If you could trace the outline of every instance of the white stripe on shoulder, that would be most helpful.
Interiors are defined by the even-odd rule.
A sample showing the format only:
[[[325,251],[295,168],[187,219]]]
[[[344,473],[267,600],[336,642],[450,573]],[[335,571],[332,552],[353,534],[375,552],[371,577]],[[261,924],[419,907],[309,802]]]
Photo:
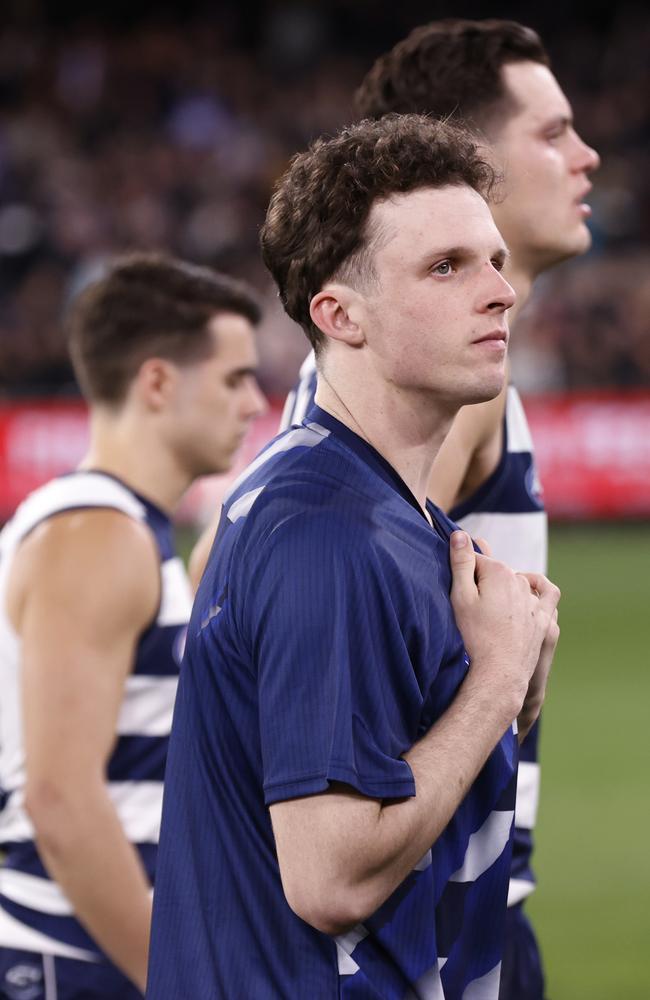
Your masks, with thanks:
[[[5,911],[0,908],[0,947],[11,948],[91,962],[100,961],[99,955],[89,951],[64,944],[51,937],[29,927],[12,917]]]
[[[107,507],[117,509],[137,520],[145,520],[146,510],[143,504],[124,486],[112,478],[101,473],[80,472],[54,479],[28,496],[18,508],[11,523],[14,540],[22,538],[40,522],[58,512],[80,507]]]
[[[508,842],[515,811],[494,810],[487,818],[481,827],[470,836],[464,860],[462,866],[450,876],[450,881],[459,882],[473,882],[484,872],[488,870],[501,855]]]
[[[19,871],[5,868],[0,870],[0,894],[18,904],[40,912],[58,916],[71,916],[74,912],[73,907],[57,883],[45,878],[32,875]]]
[[[156,737],[168,736],[170,732],[178,680],[177,676],[164,676],[130,675],[125,682],[124,699],[118,716],[116,732],[120,736],[134,735]]]
[[[183,563],[179,556],[164,561],[161,565],[161,603],[156,623],[160,627],[187,624],[191,613],[192,603],[192,595],[190,583]]]
[[[265,488],[263,485],[256,489],[246,492],[233,503],[228,510],[227,515],[227,519],[232,523],[243,517],[247,516],[255,501]]]
[[[470,983],[465,989],[462,995],[462,1000],[497,1000],[499,992],[501,969],[501,961],[495,967],[483,976]]]
[[[518,766],[517,791],[515,814],[515,825],[520,828],[531,830],[535,827],[540,793],[540,767],[538,763],[521,761]]]
[[[520,395],[515,387],[511,385],[508,388],[506,405],[507,451],[513,453],[520,452],[533,453],[534,449],[531,433]]]
[[[315,423],[310,423],[307,427],[301,426],[290,430],[276,439],[268,448],[258,455],[248,467],[237,478],[224,500],[224,507],[228,504],[231,498],[245,481],[249,477],[276,455],[296,447],[314,447],[330,435],[330,431]]]

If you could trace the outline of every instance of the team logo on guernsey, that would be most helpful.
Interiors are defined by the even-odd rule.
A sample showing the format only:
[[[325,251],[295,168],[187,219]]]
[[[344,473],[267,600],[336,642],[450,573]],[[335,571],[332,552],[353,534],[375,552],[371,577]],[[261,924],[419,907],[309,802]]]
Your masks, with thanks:
[[[21,964],[12,967],[6,972],[3,983],[3,995],[12,1000],[37,1000],[43,996],[43,976],[42,969],[35,965]]]

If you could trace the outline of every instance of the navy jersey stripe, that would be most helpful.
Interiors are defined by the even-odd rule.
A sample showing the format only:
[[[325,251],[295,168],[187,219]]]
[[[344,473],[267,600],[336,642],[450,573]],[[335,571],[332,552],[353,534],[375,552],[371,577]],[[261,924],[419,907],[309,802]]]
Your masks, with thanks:
[[[163,781],[168,747],[169,737],[141,736],[122,736],[118,739],[107,766],[106,776],[108,781]]]

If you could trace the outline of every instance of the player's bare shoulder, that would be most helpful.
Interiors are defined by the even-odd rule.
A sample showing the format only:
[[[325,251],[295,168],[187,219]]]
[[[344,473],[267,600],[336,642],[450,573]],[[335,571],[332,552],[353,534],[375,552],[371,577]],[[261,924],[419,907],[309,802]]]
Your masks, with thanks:
[[[87,613],[93,617],[101,604],[101,615],[106,622],[143,628],[154,619],[160,596],[160,578],[159,559],[153,534],[147,526],[117,509],[105,508],[84,508],[61,512],[39,523],[21,543],[15,555],[8,583],[7,610],[13,625],[19,633],[27,600],[38,598],[51,605],[66,608],[78,618]]]

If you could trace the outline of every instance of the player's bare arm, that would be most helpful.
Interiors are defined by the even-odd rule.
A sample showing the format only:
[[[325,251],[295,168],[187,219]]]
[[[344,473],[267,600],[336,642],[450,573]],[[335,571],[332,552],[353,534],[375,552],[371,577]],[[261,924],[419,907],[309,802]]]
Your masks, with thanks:
[[[15,560],[9,594],[9,611],[23,644],[23,694],[26,759],[26,804],[45,865],[62,888],[82,922],[116,964],[144,991],[151,907],[149,884],[134,847],[127,841],[107,791],[104,768],[113,746],[125,681],[131,667],[138,638],[155,616],[160,596],[160,577],[154,541],[147,528],[115,510],[84,510],[62,514],[37,527],[23,543]]]
[[[270,808],[284,890],[289,904],[298,915],[319,930],[338,935],[368,917],[389,897],[441,834],[504,731],[520,713],[542,654],[545,666],[537,674],[540,695],[557,638],[555,614],[560,591],[544,577],[536,577],[534,592],[528,579],[489,557],[476,556],[465,532],[454,535],[465,543],[451,550],[453,576],[452,603],[471,661],[471,668],[452,705],[427,734],[404,757],[413,771],[417,792],[414,798],[384,804],[338,784],[325,794],[276,803]]]
[[[211,548],[218,528],[221,515],[220,507],[206,527],[202,531],[191,552],[188,563],[188,573],[193,592],[196,592],[207,563]]]

